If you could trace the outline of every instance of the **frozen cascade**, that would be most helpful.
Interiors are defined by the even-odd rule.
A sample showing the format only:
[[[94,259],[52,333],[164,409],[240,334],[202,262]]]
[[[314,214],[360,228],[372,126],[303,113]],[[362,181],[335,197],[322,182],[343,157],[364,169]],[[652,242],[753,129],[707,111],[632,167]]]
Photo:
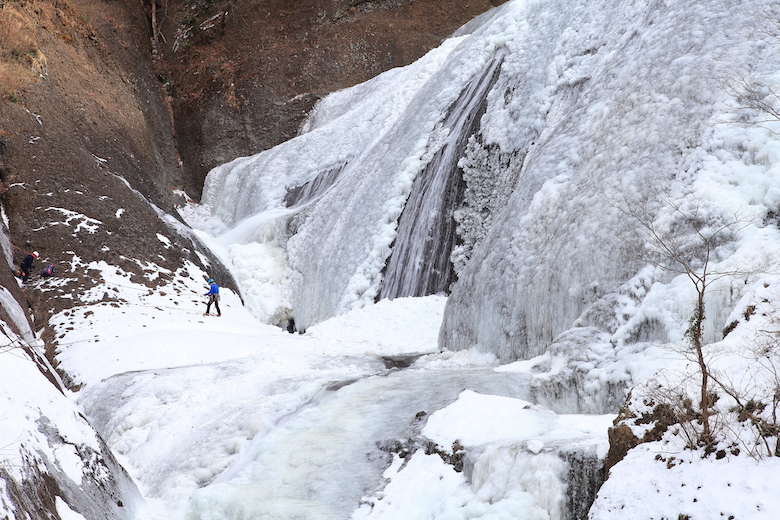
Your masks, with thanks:
[[[257,241],[261,243],[266,235],[266,228],[273,225],[278,221],[296,214],[315,202],[337,183],[344,171],[348,169],[348,165],[340,165],[333,168],[327,169],[317,174],[313,179],[298,187],[289,189],[284,198],[286,207],[266,210],[245,218],[219,237],[218,242],[224,246],[232,244],[245,244]]]
[[[547,512],[551,520],[587,520],[588,512],[604,479],[603,460],[598,454],[595,445],[586,443],[578,445],[575,441],[573,445],[555,444],[546,446],[541,452],[530,451],[526,445],[510,443],[491,447],[479,455],[470,467],[466,468],[477,494],[497,502],[519,492],[527,493],[534,497],[534,502]]]
[[[603,461],[595,449],[578,449],[572,446],[565,446],[558,453],[567,462],[567,474],[564,478],[567,485],[565,512],[565,520],[578,520],[587,518],[590,507],[593,503],[600,487],[606,478]]]
[[[455,222],[452,214],[462,203],[463,182],[458,162],[463,155],[468,139],[478,128],[479,120],[486,108],[486,95],[496,80],[502,57],[497,55],[488,63],[483,73],[473,79],[449,111],[440,131],[444,136],[445,142],[425,168],[415,179],[409,197],[399,220],[397,235],[386,269],[379,299],[447,293],[455,275],[450,256],[456,243]]]
[[[209,175],[205,204],[221,233],[240,219],[274,207],[301,208],[292,221],[275,229],[289,268],[292,310],[300,330],[387,296],[432,291],[430,284],[448,285],[435,263],[449,256],[450,238],[438,243],[439,253],[425,249],[432,228],[449,219],[446,198],[459,199],[455,162],[466,171],[465,204],[458,209],[459,238],[469,237],[439,332],[443,350],[483,349],[509,364],[494,370],[402,371],[366,378],[330,392],[252,440],[251,446],[224,475],[199,489],[191,499],[191,518],[348,518],[362,497],[376,505],[363,517],[378,520],[383,471],[392,458],[375,444],[404,435],[418,412],[440,410],[467,388],[535,402],[559,413],[612,413],[631,386],[654,369],[653,343],[676,343],[682,338],[692,294],[688,283],[661,269],[649,269],[631,239],[641,238],[641,227],[625,210],[639,210],[648,221],[671,230],[680,226],[675,204],[700,208],[702,221],[719,224],[737,206],[758,215],[733,242],[724,244],[712,255],[728,269],[754,270],[770,249],[759,235],[777,237],[762,217],[779,207],[776,140],[764,129],[742,127],[751,118],[722,87],[724,76],[739,77],[748,70],[760,78],[775,78],[780,55],[755,18],[769,0],[677,2],[559,0],[555,2],[511,0],[474,24],[472,32],[450,39],[419,62],[322,100],[303,135],[259,156],[226,165]],[[471,446],[466,466],[476,498],[492,505],[512,499],[521,510],[501,518],[583,518],[600,479],[598,452],[565,438],[558,446],[510,442],[487,449]],[[725,281],[708,300],[707,338],[712,341],[724,326],[723,319],[748,286],[747,280]],[[450,119],[461,113],[475,115],[458,132]],[[472,135],[479,119],[479,134],[466,145],[455,140]],[[426,462],[417,452],[408,465]],[[456,101],[475,103],[456,111]],[[526,478],[521,487],[506,486]]]
[[[218,238],[217,242],[225,246],[233,244],[246,244],[257,241],[261,241],[261,237],[263,234],[264,228],[275,223],[280,218],[294,214],[299,208],[286,208],[284,209],[271,209],[246,218],[241,221],[228,231]]]
[[[255,157],[236,160],[211,172],[204,188],[204,208],[214,220],[209,231],[224,232],[240,219],[266,210],[311,201],[288,226],[276,226],[277,237],[286,254],[292,313],[299,330],[384,297],[439,291],[450,284],[449,261],[444,261],[452,241],[468,238],[441,331],[441,346],[452,351],[478,346],[506,361],[531,358],[544,352],[556,336],[570,329],[591,306],[610,300],[645,264],[623,239],[637,236],[640,227],[614,206],[620,200],[663,222],[671,217],[663,201],[708,194],[694,187],[700,176],[710,174],[703,166],[727,140],[712,137],[713,126],[734,116],[720,113],[731,100],[722,87],[721,69],[738,78],[754,62],[757,75],[772,73],[775,61],[753,15],[762,9],[744,9],[724,0],[710,0],[678,10],[670,5],[648,10],[645,1],[602,4],[573,0],[550,2],[509,1],[415,63],[327,97],[314,111],[303,135]],[[465,193],[474,195],[471,207],[458,208],[458,238],[443,230],[435,252],[425,243],[431,227],[448,222],[450,209],[427,211],[459,191],[436,178],[432,143],[470,134],[447,129],[455,101],[490,68],[499,53],[504,57],[488,92],[476,143],[466,146],[463,162],[470,169]],[[719,196],[707,218],[716,219],[730,196]],[[658,321],[659,339],[675,331],[675,323]],[[747,206],[761,203],[743,191],[735,190]],[[605,315],[621,315],[619,307],[602,305]],[[458,160],[462,144],[447,146]],[[708,319],[714,335],[724,324]],[[710,308],[719,316],[726,312],[719,306]],[[496,207],[484,201],[506,201]]]
[[[419,355],[366,355],[358,357],[324,358],[293,378],[292,373],[272,376],[289,346],[291,358],[307,352],[294,345],[308,337],[274,332],[275,341],[288,342],[265,355],[178,367],[125,372],[95,383],[84,391],[81,402],[92,423],[120,454],[126,457],[148,500],[165,503],[176,514],[140,516],[146,519],[245,518],[298,519],[362,518],[355,510],[382,497],[388,466],[396,463],[404,450],[417,448],[414,457],[434,459],[457,485],[457,496],[473,497],[474,507],[493,507],[491,500],[520,511],[553,509],[550,519],[585,518],[581,516],[564,516],[565,511],[588,507],[588,496],[580,491],[598,486],[597,474],[604,458],[590,456],[594,440],[606,444],[604,419],[589,439],[586,430],[544,434],[543,441],[508,436],[500,443],[466,443],[468,455],[460,474],[430,448],[421,424],[470,393],[515,402],[531,415],[518,421],[496,409],[488,415],[501,426],[495,429],[461,412],[459,422],[490,432],[503,430],[505,424],[518,425],[521,431],[551,431],[537,425],[585,410],[598,414],[611,411],[611,398],[590,385],[578,398],[559,388],[539,393],[539,386],[570,387],[567,382],[520,372],[503,372],[492,366],[439,366],[436,358],[404,369],[386,369],[387,365],[405,366]],[[434,441],[445,456],[453,443]],[[496,519],[516,518],[503,509],[496,512]],[[370,516],[390,520],[423,516]]]
[[[241,472],[245,468],[253,462],[258,455],[263,443],[264,434],[258,434],[252,440],[241,452],[236,460],[213,480],[212,484],[216,485],[229,482]],[[333,393],[344,387],[354,383],[354,379],[332,384],[326,387],[322,388],[309,399],[290,412],[285,414],[275,419],[273,427],[278,428],[282,426],[289,421],[293,420],[306,409],[320,405],[331,397]]]
[[[276,239],[285,249],[290,285],[290,302],[296,327],[301,331],[328,318],[374,302],[380,290],[386,263],[391,253],[399,219],[416,178],[423,171],[443,142],[432,139],[432,133],[440,132],[448,111],[475,77],[482,76],[489,63],[505,49],[501,41],[509,39],[524,11],[523,4],[502,6],[469,26],[470,32],[451,38],[409,67],[389,71],[362,85],[336,93],[319,102],[299,137],[253,157],[238,159],[211,171],[204,186],[202,229],[214,235],[222,235],[239,221],[263,211],[313,200],[300,213],[276,227]],[[311,189],[319,197],[312,200]],[[320,186],[332,187],[321,192]]]
[[[669,199],[707,199],[705,219],[719,220],[734,196],[743,207],[757,203],[748,192],[718,193],[702,188],[710,175],[708,149],[716,156],[724,143],[710,134],[718,122],[735,116],[719,113],[729,101],[722,86],[725,69],[738,78],[749,64],[768,64],[762,36],[754,28],[761,24],[746,7],[715,0],[678,10],[670,6],[649,10],[644,2],[618,2],[605,13],[585,13],[562,34],[548,72],[546,121],[524,160],[517,185],[454,284],[441,330],[440,345],[448,349],[468,349],[476,345],[506,361],[531,358],[543,353],[559,334],[570,329],[590,306],[615,300],[621,286],[644,265],[629,239],[643,234],[639,223],[615,207],[638,209],[650,220],[667,221],[674,218]],[[508,112],[524,100],[527,93],[520,89],[530,78],[521,74],[503,83],[504,71],[514,70],[516,54],[508,54],[502,72],[503,99],[488,108],[482,127],[487,143],[505,141]],[[732,299],[708,307],[713,327],[709,340],[715,340]],[[619,306],[601,306],[605,317],[619,315]],[[559,9],[581,8],[581,2],[564,2]],[[678,334],[674,318],[663,325]],[[666,283],[662,272],[656,281]],[[728,246],[721,258],[730,255]]]

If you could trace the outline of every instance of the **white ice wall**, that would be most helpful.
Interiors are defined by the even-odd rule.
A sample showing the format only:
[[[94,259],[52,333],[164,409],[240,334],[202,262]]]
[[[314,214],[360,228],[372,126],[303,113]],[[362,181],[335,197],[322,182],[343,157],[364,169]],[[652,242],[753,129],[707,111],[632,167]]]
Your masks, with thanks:
[[[642,232],[638,222],[613,206],[641,212],[650,220],[676,218],[674,206],[687,196],[703,203],[702,219],[717,219],[733,201],[733,207],[752,205],[751,226],[762,227],[763,198],[740,189],[727,193],[714,187],[739,183],[747,167],[756,162],[749,154],[734,153],[732,164],[722,168],[720,180],[707,179],[712,154],[733,152],[753,139],[745,134],[730,141],[721,134],[736,136],[744,131],[737,122],[715,131],[727,118],[725,108],[730,99],[727,85],[748,72],[766,74],[778,65],[768,45],[777,47],[777,41],[760,32],[762,2],[731,2],[716,0],[692,4],[677,2],[561,2],[545,4],[537,24],[568,10],[578,13],[556,40],[525,41],[524,48],[553,47],[544,89],[546,117],[543,127],[528,150],[517,185],[503,211],[495,216],[487,237],[477,245],[448,302],[441,334],[442,347],[457,349],[475,346],[498,353],[503,360],[532,357],[541,353],[556,335],[569,328],[588,305],[614,292],[644,264],[643,252],[626,244]],[[522,66],[526,54],[515,50],[505,65],[505,88],[494,90],[495,102],[483,121],[485,140],[509,150],[529,125],[515,115],[515,106],[527,103],[528,66]],[[711,306],[711,328],[722,327],[723,307]]]

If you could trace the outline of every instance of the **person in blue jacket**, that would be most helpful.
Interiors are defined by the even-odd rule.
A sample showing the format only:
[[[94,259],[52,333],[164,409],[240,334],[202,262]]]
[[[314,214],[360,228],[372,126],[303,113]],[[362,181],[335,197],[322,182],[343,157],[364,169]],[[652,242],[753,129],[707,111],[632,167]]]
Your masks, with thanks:
[[[211,304],[213,303],[217,312],[217,316],[221,316],[221,311],[218,303],[219,299],[219,288],[217,284],[213,279],[209,279],[206,283],[210,284],[210,288],[209,292],[204,295],[208,297],[206,312],[204,316],[209,314]]]

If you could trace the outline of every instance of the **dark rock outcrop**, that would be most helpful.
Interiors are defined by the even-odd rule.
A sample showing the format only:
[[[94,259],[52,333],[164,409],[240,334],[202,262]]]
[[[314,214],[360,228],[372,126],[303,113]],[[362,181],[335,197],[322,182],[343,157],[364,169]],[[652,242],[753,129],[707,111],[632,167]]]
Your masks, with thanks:
[[[453,0],[303,0],[292,5],[284,0],[202,1],[167,2],[167,10],[154,5],[160,23],[156,46],[160,75],[172,97],[178,147],[182,157],[187,192],[194,197],[199,197],[205,176],[211,168],[240,156],[250,155],[272,147],[295,136],[299,126],[314,103],[326,94],[367,80],[386,70],[411,63],[472,18],[505,0],[475,0],[468,2]],[[145,2],[150,23],[153,6]]]

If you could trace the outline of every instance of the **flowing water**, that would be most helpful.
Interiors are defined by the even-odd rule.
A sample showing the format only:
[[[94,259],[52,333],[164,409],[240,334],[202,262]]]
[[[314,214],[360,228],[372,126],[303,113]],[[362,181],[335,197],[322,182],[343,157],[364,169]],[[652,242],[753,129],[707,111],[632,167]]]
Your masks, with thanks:
[[[489,369],[425,370],[389,370],[383,374],[326,388],[294,412],[280,419],[271,431],[254,439],[235,462],[209,485],[197,491],[191,501],[190,518],[267,518],[276,520],[299,519],[321,520],[350,518],[363,497],[373,495],[385,485],[381,475],[392,461],[392,450],[420,448],[425,442],[418,434],[430,414],[454,402],[466,388],[480,393],[526,399],[528,376],[524,374],[501,374]],[[549,510],[553,519],[576,518],[567,514],[568,473],[571,465],[556,449],[546,450],[537,456],[518,446],[501,446],[468,463],[467,473],[476,488],[494,488],[498,479],[509,478],[502,491],[492,491],[500,501],[521,491],[535,508]],[[511,459],[511,467],[506,469],[506,461]],[[601,463],[594,457],[594,465]]]
[[[384,280],[379,299],[448,293],[450,284],[456,279],[450,256],[457,239],[453,213],[461,205],[464,186],[458,162],[462,156],[469,138],[478,128],[480,116],[484,113],[487,94],[496,81],[502,58],[498,56],[488,63],[483,72],[471,81],[450,110],[443,124],[443,131],[446,135],[444,143],[424,170],[416,178],[398,225],[398,234],[385,271]]]

